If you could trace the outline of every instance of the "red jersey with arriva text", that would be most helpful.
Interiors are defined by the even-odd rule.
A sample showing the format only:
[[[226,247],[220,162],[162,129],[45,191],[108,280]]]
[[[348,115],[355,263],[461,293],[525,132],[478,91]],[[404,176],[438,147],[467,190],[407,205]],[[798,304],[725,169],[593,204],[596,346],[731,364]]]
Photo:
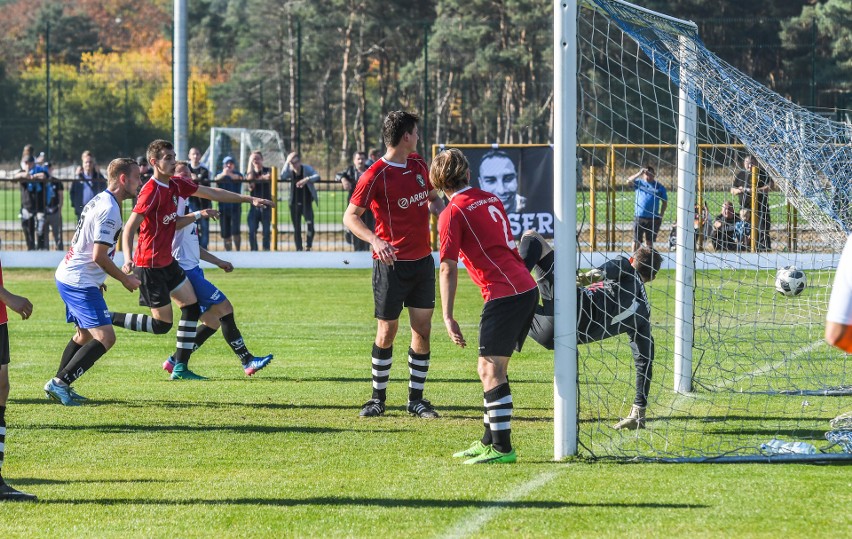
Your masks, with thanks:
[[[492,194],[479,189],[468,187],[457,192],[452,196],[447,207],[439,216],[440,259],[457,261],[461,258],[473,282],[479,286],[485,301],[521,294],[536,287],[536,283],[527,269],[517,250],[507,215],[499,198]]]
[[[172,244],[176,227],[178,197],[188,198],[196,192],[199,186],[192,181],[179,177],[172,177],[167,185],[152,177],[142,188],[133,211],[145,217],[140,227],[137,248],[134,254],[134,264],[139,267],[160,268],[168,266],[174,259],[172,253]]]
[[[350,201],[357,206],[371,209],[376,219],[375,234],[398,249],[396,255],[398,260],[419,260],[431,254],[429,223],[429,194],[433,188],[429,180],[428,169],[424,160],[417,153],[411,153],[404,164],[388,162],[383,158],[378,160],[365,171],[358,181]],[[376,252],[372,258],[377,258]]]
[[[8,318],[6,304],[0,300],[0,324],[4,324],[8,322]],[[0,264],[0,286],[3,286],[2,268],[2,264]]]

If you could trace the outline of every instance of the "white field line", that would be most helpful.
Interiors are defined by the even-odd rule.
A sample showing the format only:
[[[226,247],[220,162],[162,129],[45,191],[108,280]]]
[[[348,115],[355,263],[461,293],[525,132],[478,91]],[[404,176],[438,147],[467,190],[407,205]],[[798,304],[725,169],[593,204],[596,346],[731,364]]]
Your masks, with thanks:
[[[480,531],[484,526],[512,503],[526,496],[544,486],[558,475],[567,466],[559,466],[547,470],[520,486],[511,490],[492,505],[476,512],[456,525],[444,534],[438,537],[453,539],[481,535]]]

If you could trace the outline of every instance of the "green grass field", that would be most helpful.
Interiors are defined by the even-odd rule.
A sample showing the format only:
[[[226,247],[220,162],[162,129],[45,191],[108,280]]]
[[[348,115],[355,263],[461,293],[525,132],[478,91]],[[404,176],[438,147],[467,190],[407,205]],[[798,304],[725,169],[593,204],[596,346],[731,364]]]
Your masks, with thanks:
[[[404,413],[407,372],[404,358],[409,332],[400,331],[389,388],[387,417],[359,421],[358,408],[370,396],[369,350],[375,332],[368,270],[243,270],[209,275],[231,298],[246,342],[255,354],[275,353],[275,362],[248,380],[224,340],[215,335],[192,360],[193,369],[213,379],[200,383],[170,382],[159,364],[174,350],[174,338],[119,331],[117,344],[75,387],[92,401],[75,409],[47,402],[41,388],[54,371],[73,327],[64,323],[64,308],[54,288],[51,270],[5,270],[5,286],[35,303],[34,318],[25,322],[10,313],[12,393],[7,414],[9,428],[3,472],[11,484],[40,496],[39,504],[0,504],[0,537],[259,537],[664,536],[845,536],[852,533],[848,510],[852,497],[852,468],[839,466],[785,465],[678,465],[577,461],[553,463],[552,355],[531,341],[512,361],[510,375],[515,403],[513,438],[519,454],[518,464],[494,467],[465,467],[449,456],[481,435],[481,388],[476,375],[475,346],[464,350],[451,346],[436,312],[432,365],[426,395],[444,415],[436,421],[417,420]],[[482,298],[465,276],[461,277],[457,314],[470,343],[475,341]],[[112,310],[141,312],[134,297],[111,280],[107,300]],[[631,378],[602,370],[598,383],[619,394],[630,393]],[[653,284],[652,302],[664,302],[672,277]],[[629,370],[629,355],[620,363]]]

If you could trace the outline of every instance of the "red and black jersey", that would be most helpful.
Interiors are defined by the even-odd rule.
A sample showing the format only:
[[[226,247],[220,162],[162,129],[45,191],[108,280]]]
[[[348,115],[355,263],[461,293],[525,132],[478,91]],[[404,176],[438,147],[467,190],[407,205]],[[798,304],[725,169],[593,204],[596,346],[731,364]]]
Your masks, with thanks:
[[[172,253],[172,244],[176,228],[178,198],[188,198],[196,192],[199,186],[192,181],[179,177],[172,177],[167,185],[154,178],[145,184],[140,192],[133,212],[143,215],[144,219],[139,229],[139,236],[134,258],[134,264],[139,267],[154,268],[162,268],[168,266],[174,259]]]
[[[469,187],[455,193],[439,218],[440,250],[440,259],[459,260],[459,254],[474,283],[480,287],[485,301],[524,293],[537,287],[518,252],[512,235],[509,221],[503,206],[498,197],[482,190]]]
[[[429,223],[429,193],[433,190],[425,161],[417,153],[411,153],[404,164],[394,163],[381,159],[377,161],[366,170],[358,181],[350,201],[357,206],[370,209],[376,218],[375,234],[398,249],[396,255],[398,260],[419,260],[431,253]],[[373,257],[378,258],[374,252]]]

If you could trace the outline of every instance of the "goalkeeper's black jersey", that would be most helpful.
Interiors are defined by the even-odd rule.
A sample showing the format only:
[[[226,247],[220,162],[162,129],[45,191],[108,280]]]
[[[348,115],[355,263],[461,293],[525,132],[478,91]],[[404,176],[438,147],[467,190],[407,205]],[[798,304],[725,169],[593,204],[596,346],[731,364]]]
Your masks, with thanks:
[[[577,289],[578,342],[583,343],[593,342],[622,333],[628,333],[632,336],[640,335],[650,337],[650,309],[644,285],[628,259],[620,257],[609,261],[599,267],[604,276],[604,280],[586,287]]]

